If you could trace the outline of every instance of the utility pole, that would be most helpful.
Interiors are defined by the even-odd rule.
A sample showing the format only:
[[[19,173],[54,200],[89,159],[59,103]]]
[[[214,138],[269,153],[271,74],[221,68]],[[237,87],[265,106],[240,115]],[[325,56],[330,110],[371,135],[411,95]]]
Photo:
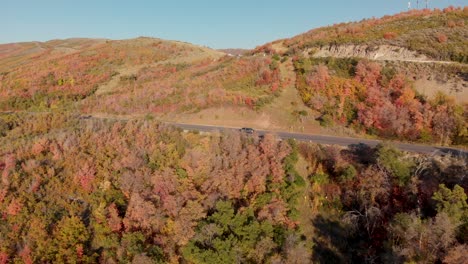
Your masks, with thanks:
[[[426,5],[426,9],[428,9],[428,6],[429,0],[425,0]]]

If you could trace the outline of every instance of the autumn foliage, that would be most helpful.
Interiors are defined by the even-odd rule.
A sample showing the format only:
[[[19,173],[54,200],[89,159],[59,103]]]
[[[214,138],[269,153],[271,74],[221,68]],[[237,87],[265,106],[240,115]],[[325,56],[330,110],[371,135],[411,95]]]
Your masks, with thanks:
[[[239,216],[250,210],[257,223],[281,230],[294,229],[296,225],[290,215],[291,207],[294,203],[294,176],[289,176],[285,170],[285,160],[291,153],[291,146],[286,142],[279,142],[271,135],[253,140],[234,132],[210,137],[181,133],[175,128],[149,121],[111,122],[96,120],[81,121],[73,116],[47,115],[40,116],[20,117],[1,119],[13,125],[6,138],[1,138],[0,165],[2,175],[0,208],[3,213],[0,228],[0,247],[3,259],[17,258],[27,262],[66,262],[73,261],[90,262],[111,260],[130,261],[145,252],[152,252],[148,256],[155,259],[176,261],[181,258],[182,250],[196,235],[203,219],[210,217],[217,208],[219,201],[230,201],[232,208]],[[19,149],[11,141],[16,133],[37,135],[24,142]],[[281,243],[278,239],[270,250],[281,252]],[[63,128],[60,137],[53,136],[53,129]],[[265,239],[273,234],[259,234],[258,240]],[[245,228],[255,228],[246,222]]]
[[[377,63],[363,60],[355,61],[344,59],[339,66],[335,60],[322,61],[335,68],[333,75],[327,66],[311,59],[318,66],[310,67],[310,59],[304,59],[296,62],[298,76],[296,85],[305,103],[320,113],[323,125],[330,125],[334,122],[386,138],[393,138],[417,141],[435,142],[444,144],[457,143],[466,143],[466,121],[463,116],[463,108],[445,95],[441,94],[429,101],[417,95],[405,75],[397,72],[388,74],[389,70]],[[312,69],[306,71],[307,67]]]
[[[147,120],[115,121],[103,119],[82,119],[75,115],[63,114],[10,114],[0,116],[4,129],[0,141],[1,198],[0,247],[0,262],[5,263],[77,262],[84,263],[107,262],[178,262],[233,263],[239,258],[254,263],[277,261],[288,263],[335,262],[345,259],[354,259],[358,262],[371,258],[381,262],[388,258],[409,261],[423,259],[427,262],[442,260],[455,261],[463,257],[460,252],[466,245],[465,230],[468,219],[466,199],[466,159],[454,157],[408,156],[386,144],[373,148],[362,145],[353,146],[348,149],[287,141],[278,141],[275,136],[246,136],[234,131],[204,135],[183,132],[170,126]],[[298,172],[298,160],[307,171]],[[421,243],[414,243],[420,237],[424,238]]]
[[[225,56],[215,61],[205,60],[189,64],[163,64],[144,68],[136,74],[135,79],[127,79],[121,80],[118,87],[111,93],[93,97],[83,105],[83,111],[90,112],[105,112],[115,114],[140,114],[149,112],[157,115],[170,112],[189,112],[216,106],[226,106],[230,105],[256,107],[263,101],[271,100],[275,95],[274,91],[278,89],[281,82],[278,69],[271,69],[272,61],[268,58],[258,58],[254,57],[244,58],[234,58]]]
[[[111,80],[118,72],[119,68],[135,67],[169,59],[177,55],[181,56],[190,54],[194,52],[194,48],[190,46],[152,39],[142,38],[134,40],[107,41],[88,46],[81,46],[69,53],[59,53],[62,44],[57,47],[51,44],[45,48],[45,52],[39,53],[35,59],[21,57],[22,61],[19,66],[10,68],[0,74],[0,110],[8,110],[41,109],[70,107],[70,104],[86,98],[93,94],[99,86]],[[4,59],[8,62],[8,56]]]

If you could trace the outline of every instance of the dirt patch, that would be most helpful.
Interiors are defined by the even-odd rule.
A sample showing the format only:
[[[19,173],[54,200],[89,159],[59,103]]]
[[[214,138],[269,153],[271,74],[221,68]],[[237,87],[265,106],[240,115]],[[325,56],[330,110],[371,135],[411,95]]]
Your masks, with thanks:
[[[128,67],[122,68],[118,70],[118,74],[112,77],[110,81],[102,85],[96,90],[95,95],[99,96],[105,94],[110,93],[116,88],[119,86],[121,77],[126,76],[128,76],[136,74],[144,67],[142,66],[137,66],[135,67]]]
[[[288,48],[289,47],[285,46],[283,41],[279,41],[275,43],[273,43],[272,47],[276,52],[280,54],[284,53],[288,51]]]
[[[441,82],[436,80],[423,78],[425,79],[419,79],[414,82],[414,86],[416,90],[420,93],[424,95],[429,99],[432,99],[437,92],[442,92],[454,98],[457,103],[468,103],[468,84],[465,82],[457,82],[453,81]]]

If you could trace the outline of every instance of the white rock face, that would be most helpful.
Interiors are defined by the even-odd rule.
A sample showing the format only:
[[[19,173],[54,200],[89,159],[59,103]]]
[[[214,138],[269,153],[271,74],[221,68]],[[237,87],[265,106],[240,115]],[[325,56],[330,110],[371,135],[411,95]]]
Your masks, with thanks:
[[[372,60],[385,60],[392,61],[396,60],[401,61],[414,61],[427,62],[432,60],[426,56],[402,47],[386,45],[382,45],[374,47],[370,47],[366,45],[330,45],[322,47],[314,52],[311,56],[318,58],[325,57],[329,57],[346,58],[351,57],[366,58]],[[305,51],[308,55],[314,49],[309,49]]]

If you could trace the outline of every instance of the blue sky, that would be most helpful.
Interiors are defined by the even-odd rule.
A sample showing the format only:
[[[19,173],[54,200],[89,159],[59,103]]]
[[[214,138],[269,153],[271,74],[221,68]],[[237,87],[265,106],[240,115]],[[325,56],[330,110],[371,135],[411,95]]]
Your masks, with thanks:
[[[145,36],[184,41],[216,48],[251,48],[281,38],[291,37],[316,27],[373,17],[378,17],[406,10],[408,0],[247,0],[232,0],[228,1],[216,0],[173,0],[169,1],[153,0],[8,0],[0,0],[0,43],[4,43],[36,40],[43,41],[60,38],[82,37],[99,38],[122,39]],[[430,0],[430,7],[445,7],[451,5],[459,6],[468,5],[468,0]],[[417,0],[412,0],[414,7]]]

